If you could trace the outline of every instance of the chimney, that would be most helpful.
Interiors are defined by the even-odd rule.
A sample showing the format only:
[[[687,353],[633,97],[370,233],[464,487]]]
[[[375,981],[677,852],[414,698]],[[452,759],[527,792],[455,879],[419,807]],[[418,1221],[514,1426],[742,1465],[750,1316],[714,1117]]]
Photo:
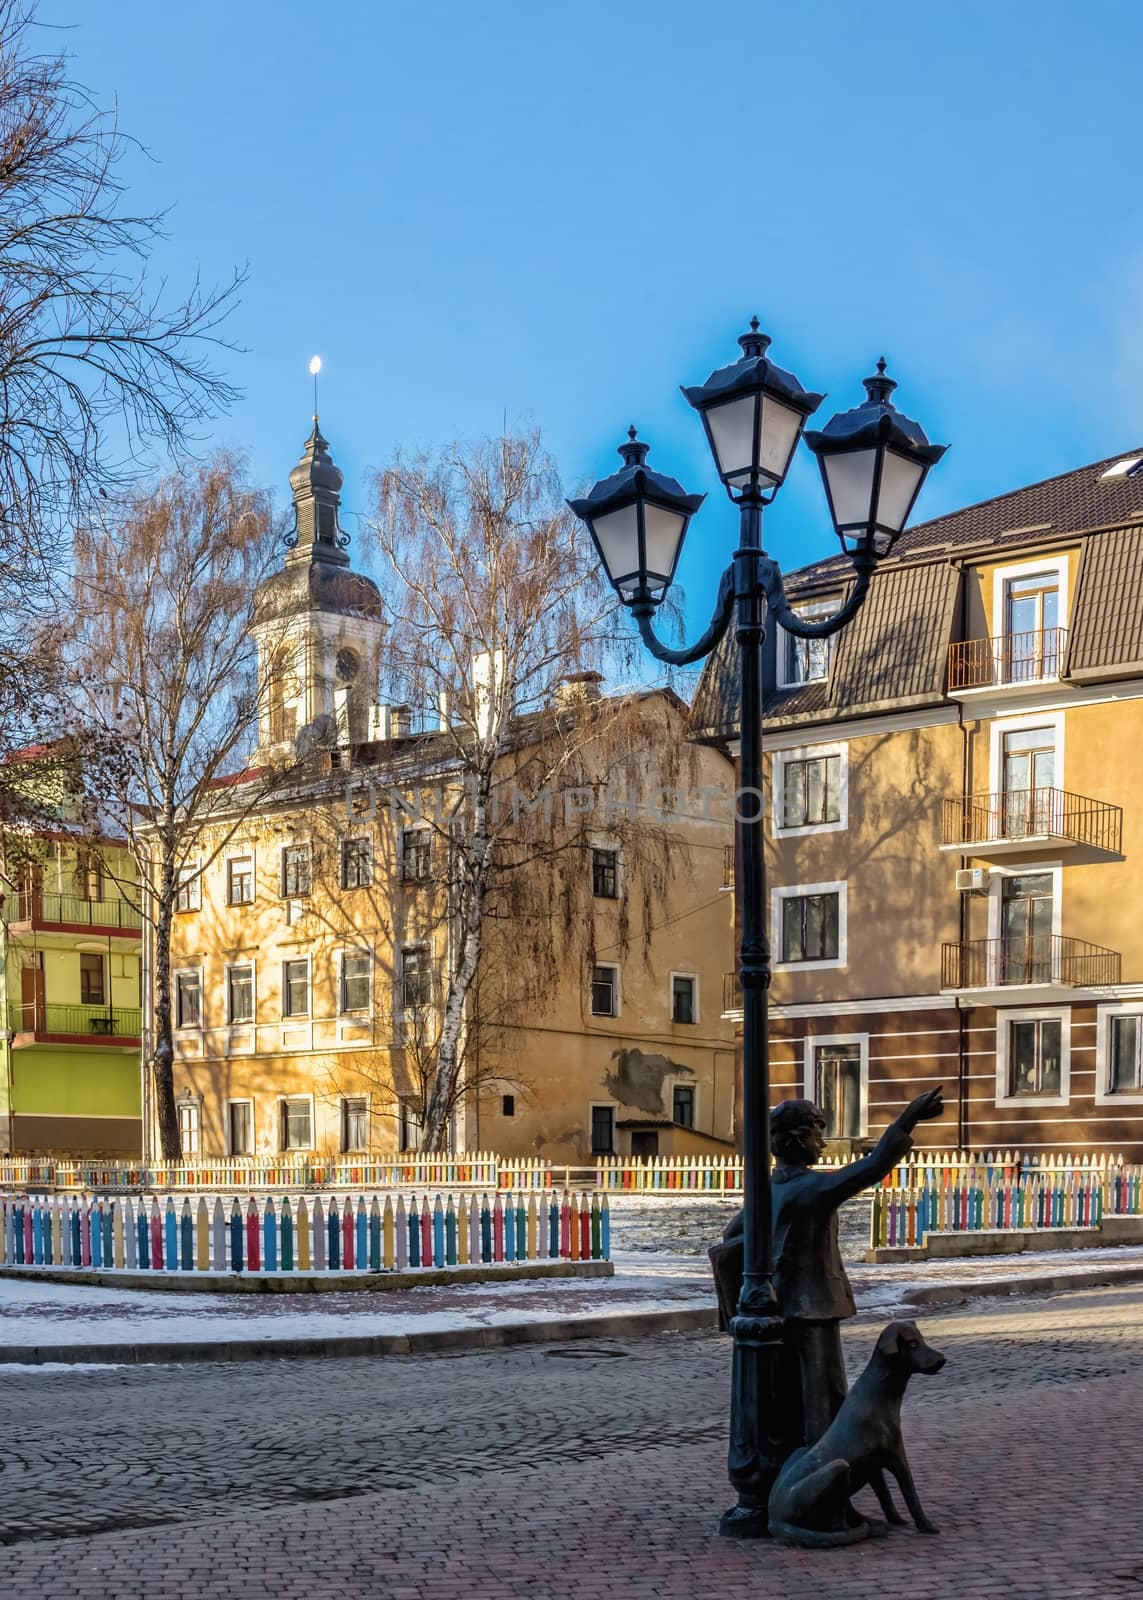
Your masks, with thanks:
[[[562,710],[576,709],[601,698],[601,685],[603,681],[603,675],[594,671],[582,671],[568,675],[555,686],[554,702],[557,709]]]

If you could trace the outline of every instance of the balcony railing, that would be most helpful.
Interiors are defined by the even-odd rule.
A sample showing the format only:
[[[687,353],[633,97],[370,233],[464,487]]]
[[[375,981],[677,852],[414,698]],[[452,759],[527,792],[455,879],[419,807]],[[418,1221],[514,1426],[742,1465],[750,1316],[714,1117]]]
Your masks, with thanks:
[[[986,989],[1012,985],[1054,985],[1072,987],[1096,987],[1117,984],[1121,981],[1121,954],[1077,938],[1055,935],[1039,935],[1023,939],[1001,938],[942,944],[942,986],[943,990]]]
[[[112,929],[117,928],[134,930],[142,927],[139,910],[121,898],[93,900],[78,896],[38,891],[22,892],[17,896],[12,919],[13,923],[31,923],[37,925],[76,925]]]
[[[951,694],[962,690],[1034,683],[1058,678],[1065,658],[1067,635],[1066,629],[1058,627],[956,642],[949,646],[948,671],[948,690]]]
[[[742,991],[736,971],[724,973],[723,984],[723,1012],[742,1010],[743,1004]]]
[[[108,1005],[77,1005],[10,1001],[8,1027],[17,1033],[32,1033],[36,1035],[66,1036],[83,1039],[108,1038],[139,1040],[141,1033],[141,1010],[137,1008],[112,1007]]]
[[[996,793],[984,793],[943,801],[942,845],[957,846],[1044,837],[1089,845],[1105,851],[1119,854],[1122,841],[1122,807],[1055,788],[1041,787]]]

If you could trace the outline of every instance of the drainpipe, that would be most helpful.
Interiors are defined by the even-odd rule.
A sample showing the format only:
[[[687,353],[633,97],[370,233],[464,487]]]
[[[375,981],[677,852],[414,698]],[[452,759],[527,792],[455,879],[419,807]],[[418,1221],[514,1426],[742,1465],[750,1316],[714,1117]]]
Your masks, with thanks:
[[[955,999],[957,1015],[957,1148],[965,1151],[968,1146],[967,1066],[967,1009],[958,994]],[[970,779],[970,766],[968,728],[965,723],[963,701],[957,700],[958,727],[961,735],[962,754],[961,769],[961,802],[969,795]],[[968,895],[961,893],[958,897],[958,937],[962,952],[968,941],[969,927]],[[963,581],[964,562],[955,562],[959,577],[959,602],[963,626],[964,606]],[[958,857],[962,870],[970,863],[966,854]]]

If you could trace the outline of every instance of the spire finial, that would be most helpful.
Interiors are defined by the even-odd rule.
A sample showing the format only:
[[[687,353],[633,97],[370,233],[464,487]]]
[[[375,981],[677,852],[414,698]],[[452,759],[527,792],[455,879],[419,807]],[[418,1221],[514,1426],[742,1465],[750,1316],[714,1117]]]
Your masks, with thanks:
[[[760,323],[757,316],[753,316],[750,321],[748,332],[740,337],[738,341],[745,359],[764,357],[771,342],[770,337],[760,331]]]
[[[308,369],[314,380],[314,402],[313,419],[316,425],[318,421],[318,388],[317,379],[322,367],[321,357],[315,354],[310,360]]]
[[[626,467],[637,467],[643,464],[649,451],[650,446],[645,442],[638,440],[636,427],[633,423],[628,430],[628,442],[618,447],[618,452],[621,456]]]
[[[890,396],[897,386],[895,381],[886,376],[886,361],[883,355],[876,363],[876,375],[862,380],[867,392],[867,404],[888,405]]]

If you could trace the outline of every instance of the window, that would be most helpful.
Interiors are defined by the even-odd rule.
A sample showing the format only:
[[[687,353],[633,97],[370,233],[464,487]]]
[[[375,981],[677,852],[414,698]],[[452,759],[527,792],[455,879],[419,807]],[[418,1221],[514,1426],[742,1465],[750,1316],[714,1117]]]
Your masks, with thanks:
[[[1001,888],[1001,933],[999,982],[1004,983],[1029,984],[1050,982],[1052,978],[1052,941],[1054,894],[1054,878],[1051,872],[1026,873],[1022,872],[1003,877]]]
[[[80,993],[81,1005],[104,1005],[106,1001],[105,966],[103,955],[96,953],[80,953]]]
[[[592,850],[592,864],[593,896],[614,899],[618,897],[618,852],[614,850],[597,848]]]
[[[862,1137],[865,1127],[865,1072],[862,1040],[828,1040],[813,1043],[813,1072],[811,1096],[826,1118],[826,1138],[852,1140]]]
[[[1056,805],[1055,775],[1056,763],[1056,730],[1054,726],[1003,731],[1001,747],[1002,771],[1002,828],[1004,837],[1016,838],[1053,832],[1053,810],[1061,811],[1055,831],[1062,831],[1062,808]]]
[[[230,905],[254,903],[254,865],[252,856],[247,855],[228,859],[227,864],[227,900]]]
[[[312,1130],[312,1100],[308,1097],[285,1098],[281,1103],[281,1148],[285,1151],[311,1149],[313,1145]]]
[[[369,1012],[371,1000],[371,956],[369,952],[342,952],[340,958],[339,1013]]]
[[[515,1116],[515,1098],[513,1094],[506,1094],[502,1096],[502,1115],[507,1118]]]
[[[1007,1093],[1010,1097],[1058,1096],[1061,1092],[1062,1072],[1062,1028],[1060,1019],[1055,1017],[1013,1019],[1009,1024],[1008,1072]]]
[[[1058,676],[1064,636],[1060,624],[1060,578],[1058,569],[1050,569],[1008,579],[1004,587],[1004,678],[1006,682],[1023,682]]]
[[[282,851],[282,896],[290,898],[308,895],[311,891],[312,874],[311,863],[311,850],[309,844],[285,846]]]
[[[592,967],[591,988],[591,1011],[594,1016],[618,1017],[619,985],[619,970],[617,966],[596,964]]]
[[[229,1024],[245,1024],[253,1021],[254,1005],[253,967],[248,964],[229,967],[227,971],[227,1020]]]
[[[672,993],[672,1021],[678,1024],[694,1024],[697,1020],[697,1007],[696,1002],[697,978],[692,975],[675,973],[671,977]]]
[[[227,1124],[228,1154],[235,1156],[244,1156],[253,1154],[253,1104],[250,1100],[227,1101]]]
[[[287,1017],[304,1017],[310,1014],[310,968],[308,959],[294,959],[283,962],[282,997],[282,1016]]]
[[[343,1152],[366,1150],[368,1146],[368,1099],[364,1096],[358,1097],[343,1097],[341,1101],[341,1148]]]
[[[1135,1013],[1111,1016],[1106,1084],[1108,1094],[1138,1094],[1143,1092],[1143,1016]]]
[[[196,1156],[200,1153],[201,1115],[201,1105],[198,1100],[184,1097],[177,1102],[178,1119],[183,1157]]]
[[[367,837],[343,841],[341,847],[341,865],[340,880],[342,889],[369,887],[372,882],[372,841]]]
[[[420,882],[429,879],[431,868],[432,840],[431,828],[419,826],[401,830],[400,845],[401,879],[406,882]]]
[[[175,908],[177,912],[197,911],[200,907],[200,890],[201,882],[197,863],[183,867],[180,871],[175,900]]]
[[[593,1155],[609,1155],[615,1153],[615,1124],[616,1114],[615,1107],[611,1104],[591,1106],[591,1150]]]
[[[181,1028],[202,1026],[202,996],[201,973],[197,971],[183,971],[175,974],[175,1005],[176,1027]]]
[[[780,913],[780,933],[777,941],[781,962],[792,964],[821,962],[842,963],[842,886],[820,885],[789,891],[775,891]]]
[[[401,973],[400,986],[401,1006],[404,1011],[415,1011],[430,1006],[432,995],[432,976],[428,949],[421,947],[411,947],[401,951]]]
[[[786,828],[811,827],[838,823],[841,818],[841,777],[842,761],[839,753],[802,757],[786,756],[781,763],[781,827]]]
[[[792,686],[828,678],[834,638],[804,640],[783,631],[779,634],[779,646],[782,653],[779,674],[781,686]],[[807,602],[793,605],[792,609],[798,617],[808,622],[820,621],[834,613],[838,606],[838,600],[828,599],[823,601]]]
[[[422,1122],[419,1106],[413,1102],[402,1100],[399,1109],[399,1122],[400,1150],[410,1151],[419,1149],[422,1135]]]
[[[86,901],[99,902],[103,897],[102,867],[98,856],[94,851],[82,850],[77,855],[74,880],[76,897]]]
[[[694,1128],[695,1091],[692,1085],[675,1085],[673,1089],[672,1118],[675,1123],[686,1128]]]

